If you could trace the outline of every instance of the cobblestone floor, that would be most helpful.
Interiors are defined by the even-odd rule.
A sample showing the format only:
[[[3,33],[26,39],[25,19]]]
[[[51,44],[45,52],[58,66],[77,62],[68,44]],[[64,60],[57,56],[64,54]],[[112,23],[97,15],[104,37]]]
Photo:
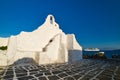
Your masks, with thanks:
[[[39,66],[35,64],[22,64],[11,66],[6,67],[6,70],[5,68],[3,72],[1,67],[0,70],[0,79],[3,80],[120,80],[120,60],[116,61],[117,60],[100,60],[84,59],[86,60],[82,60],[82,61],[69,64],[68,63],[62,64],[45,65],[41,65]]]

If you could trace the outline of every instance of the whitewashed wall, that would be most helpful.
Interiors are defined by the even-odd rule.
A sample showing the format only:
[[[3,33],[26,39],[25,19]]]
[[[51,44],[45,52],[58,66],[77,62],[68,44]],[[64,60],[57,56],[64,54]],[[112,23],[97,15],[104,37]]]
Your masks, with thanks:
[[[4,61],[3,62],[8,62],[4,64],[6,64],[10,65],[10,64],[22,62],[24,63],[26,59],[26,58],[33,59],[36,63],[41,64],[47,64],[60,63],[76,61],[82,59],[82,49],[81,47],[76,40],[74,34],[72,34],[66,35],[60,28],[59,30],[59,26],[55,21],[54,17],[52,15],[48,15],[44,24],[42,25],[37,29],[31,32],[22,32],[16,36],[11,36],[8,41],[8,47],[6,55],[3,57],[6,57]],[[3,60],[2,57],[1,60]],[[7,57],[7,61],[6,60]],[[0,63],[2,64],[2,62]],[[24,61],[21,61],[22,60]]]

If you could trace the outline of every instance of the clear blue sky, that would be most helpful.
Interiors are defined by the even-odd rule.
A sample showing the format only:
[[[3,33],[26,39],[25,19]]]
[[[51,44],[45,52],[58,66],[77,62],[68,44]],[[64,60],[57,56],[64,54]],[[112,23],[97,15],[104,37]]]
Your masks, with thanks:
[[[120,0],[0,0],[0,36],[3,37],[7,37],[11,35],[15,35],[20,33],[22,31],[31,31],[35,29],[43,23],[45,19],[48,14],[53,14],[55,17],[56,21],[60,26],[61,29],[66,33],[73,33],[75,34],[78,41],[84,48],[90,47],[107,48],[120,48]]]

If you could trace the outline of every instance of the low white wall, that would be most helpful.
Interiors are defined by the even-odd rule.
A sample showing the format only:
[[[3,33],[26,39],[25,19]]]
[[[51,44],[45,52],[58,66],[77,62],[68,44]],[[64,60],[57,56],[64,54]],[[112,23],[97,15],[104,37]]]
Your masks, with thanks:
[[[0,47],[3,46],[7,46],[8,42],[8,38],[0,38]]]
[[[7,59],[8,65],[10,65],[19,60],[23,58],[31,58],[35,60],[35,57],[36,53],[35,52],[27,51],[21,51],[17,50],[17,41],[16,36],[11,36],[9,40],[8,49],[7,48],[7,52],[6,56],[7,54]],[[23,62],[24,62],[24,61],[23,60]]]
[[[67,62],[72,62],[81,60],[82,58],[82,48],[77,41],[74,34],[69,34],[67,35],[68,47],[68,59],[69,61]]]
[[[7,60],[6,51],[4,51],[0,50],[0,66],[6,66],[7,64]]]

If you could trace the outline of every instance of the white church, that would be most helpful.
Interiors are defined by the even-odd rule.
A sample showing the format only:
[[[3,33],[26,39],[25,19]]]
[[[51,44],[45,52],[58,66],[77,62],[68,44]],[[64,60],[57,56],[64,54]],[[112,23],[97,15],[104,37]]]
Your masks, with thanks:
[[[12,36],[8,38],[0,38],[0,46],[6,46],[8,47],[7,50],[2,51],[1,49],[0,52],[0,66],[5,66],[13,64],[21,59],[24,64],[24,58],[29,58],[33,59],[36,63],[40,65],[43,64],[49,64],[60,63],[71,62],[78,61],[82,59],[82,48],[77,41],[74,34],[66,34],[60,29],[58,24],[55,21],[54,16],[50,15],[48,15],[44,23],[35,30],[31,32],[25,32],[23,31],[19,34],[15,36]]]

